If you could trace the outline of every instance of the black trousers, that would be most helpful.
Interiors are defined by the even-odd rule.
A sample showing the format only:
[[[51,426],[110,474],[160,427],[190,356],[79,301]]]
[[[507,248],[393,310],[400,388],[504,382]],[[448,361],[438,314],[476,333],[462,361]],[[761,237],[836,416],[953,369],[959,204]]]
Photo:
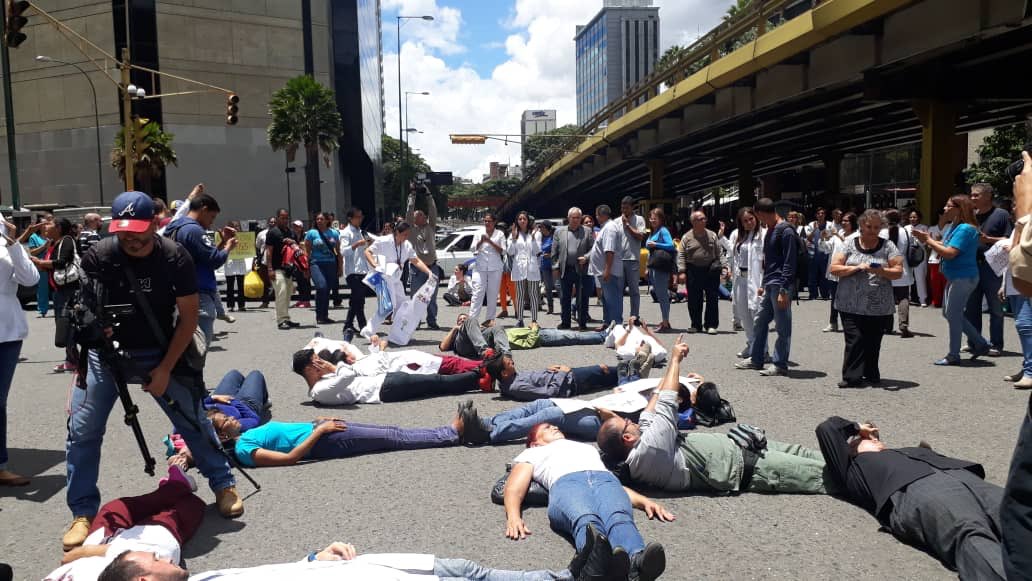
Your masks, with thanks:
[[[1030,396],[1026,414],[1020,430],[1011,465],[1005,493],[1001,508],[1001,518],[1004,550],[1003,551],[1004,564],[1008,579],[1025,581],[1032,580],[1032,504],[1032,396]]]
[[[385,403],[407,400],[424,397],[458,394],[477,389],[478,385],[479,373],[471,372],[452,375],[422,374],[410,374],[402,372],[388,372],[380,389],[380,400]]]
[[[719,271],[712,271],[708,266],[700,267],[689,265],[687,270],[688,308],[692,328],[700,330],[704,328],[717,328],[719,324],[718,290],[719,282]],[[705,300],[705,312],[703,315],[703,306]]]
[[[243,290],[244,280],[244,275],[231,275],[226,277],[226,304],[231,308],[235,306],[240,309],[245,309],[245,298]]]
[[[349,289],[349,306],[344,325],[345,328],[351,327],[357,321],[359,330],[365,326],[367,321],[364,312],[364,305],[366,296],[371,293],[371,289],[362,281],[365,275],[359,274],[351,274],[346,277],[346,282]]]
[[[898,538],[928,550],[948,566],[956,569],[961,580],[990,581],[1005,579],[1001,546],[1001,525],[999,512],[1003,491],[1001,487],[987,482],[967,470],[960,469],[936,472],[918,480],[892,495],[893,506],[889,518],[889,527]],[[1029,546],[1022,548],[1027,555]]]
[[[840,311],[845,342],[842,372],[842,380],[858,384],[864,377],[869,381],[880,381],[879,358],[881,345],[887,319],[891,319],[891,315],[885,316],[879,316],[859,315]]]

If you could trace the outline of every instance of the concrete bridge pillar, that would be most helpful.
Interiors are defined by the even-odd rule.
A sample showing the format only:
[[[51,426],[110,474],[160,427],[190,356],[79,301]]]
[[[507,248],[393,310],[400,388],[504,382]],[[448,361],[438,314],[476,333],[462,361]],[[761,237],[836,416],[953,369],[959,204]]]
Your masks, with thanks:
[[[751,206],[756,202],[755,189],[755,181],[752,172],[752,161],[744,160],[739,163],[738,180],[739,196],[738,203],[738,207]]]
[[[917,199],[919,209],[926,218],[930,219],[936,215],[935,210],[942,207],[953,190],[955,169],[954,164],[954,152],[956,124],[956,111],[951,105],[938,101],[922,100],[914,102],[913,108],[922,125],[922,138],[920,172],[920,181]]]
[[[649,171],[649,196],[651,200],[657,203],[665,197],[665,190],[664,183],[666,162],[661,159],[655,159],[646,161]]]

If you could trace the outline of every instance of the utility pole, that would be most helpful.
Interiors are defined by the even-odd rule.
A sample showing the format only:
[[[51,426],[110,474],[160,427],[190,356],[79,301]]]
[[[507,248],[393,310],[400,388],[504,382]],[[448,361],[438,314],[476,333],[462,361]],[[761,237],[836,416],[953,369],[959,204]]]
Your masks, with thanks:
[[[129,52],[128,47],[123,47],[121,53],[121,62],[120,66],[122,86],[121,92],[123,104],[123,135],[124,157],[124,171],[126,191],[133,191],[135,187],[134,175],[135,165],[133,160],[134,128],[131,111],[132,105],[132,97],[128,90],[130,83],[130,75]]]
[[[0,43],[0,59],[3,69],[3,84],[6,125],[6,135],[8,151],[11,197],[11,205],[14,210],[20,209],[20,196],[18,176],[16,148],[16,141],[11,76],[11,71],[8,42],[5,37]],[[0,22],[7,23],[7,4],[6,0],[0,0]]]

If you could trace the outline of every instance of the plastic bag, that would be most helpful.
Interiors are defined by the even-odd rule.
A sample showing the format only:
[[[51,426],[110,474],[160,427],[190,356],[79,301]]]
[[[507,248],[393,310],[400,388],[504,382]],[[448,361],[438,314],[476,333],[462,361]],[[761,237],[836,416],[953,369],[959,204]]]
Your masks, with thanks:
[[[251,299],[259,299],[263,297],[265,290],[263,281],[257,271],[252,270],[245,275],[243,286],[243,293],[246,298]]]
[[[439,282],[439,278],[435,275],[431,275],[428,279],[416,292],[411,299],[406,299],[398,306],[391,329],[388,335],[388,340],[397,345],[407,345],[419,324],[426,314],[429,302]]]
[[[377,298],[377,309],[376,314],[384,319],[393,312],[394,308],[391,293],[386,280],[382,272],[376,271],[372,271],[365,277],[363,282],[372,289]]]

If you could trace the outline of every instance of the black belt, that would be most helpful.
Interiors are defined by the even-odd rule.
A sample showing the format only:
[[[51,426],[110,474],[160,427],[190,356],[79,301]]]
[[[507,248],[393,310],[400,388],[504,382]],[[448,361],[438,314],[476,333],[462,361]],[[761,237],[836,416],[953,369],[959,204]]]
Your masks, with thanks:
[[[743,471],[739,486],[739,492],[742,492],[746,490],[754,477],[755,467],[760,457],[761,456],[749,450],[743,448],[741,449],[743,456]]]

